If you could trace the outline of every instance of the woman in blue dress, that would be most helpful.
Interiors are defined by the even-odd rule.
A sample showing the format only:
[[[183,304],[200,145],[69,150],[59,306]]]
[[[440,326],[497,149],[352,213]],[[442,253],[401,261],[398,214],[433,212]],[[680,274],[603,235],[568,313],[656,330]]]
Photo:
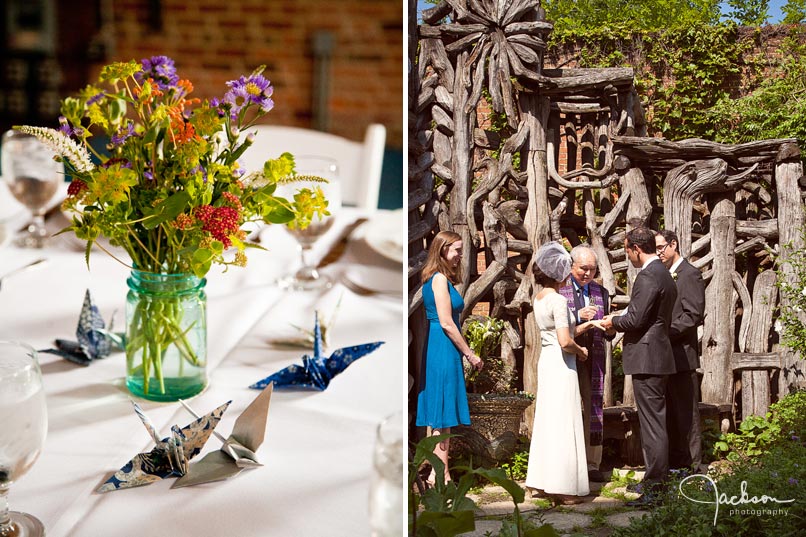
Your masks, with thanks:
[[[464,304],[461,296],[453,285],[460,280],[460,267],[463,243],[460,236],[454,232],[444,231],[437,234],[430,246],[427,259],[422,272],[422,293],[428,324],[428,332],[425,344],[423,373],[418,400],[416,425],[429,427],[431,436],[450,433],[450,428],[459,424],[470,425],[470,419],[465,386],[462,358],[467,359],[471,366],[479,370],[483,367],[483,362],[472,350],[462,335],[459,323]],[[449,438],[436,445],[434,453],[444,464],[444,482],[450,481],[448,464]],[[434,484],[435,473],[433,469],[427,482]]]

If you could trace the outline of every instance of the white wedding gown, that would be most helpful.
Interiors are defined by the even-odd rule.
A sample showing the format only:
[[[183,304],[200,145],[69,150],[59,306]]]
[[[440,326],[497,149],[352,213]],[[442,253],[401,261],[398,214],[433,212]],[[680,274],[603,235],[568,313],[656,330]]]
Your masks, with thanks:
[[[557,293],[550,293],[534,302],[535,319],[540,330],[542,347],[538,364],[538,388],[536,396],[534,422],[525,485],[552,494],[558,494],[583,496],[589,493],[581,401],[576,370],[576,357],[563,351],[557,340],[556,327],[569,327],[572,333],[576,324],[568,309],[566,299]]]

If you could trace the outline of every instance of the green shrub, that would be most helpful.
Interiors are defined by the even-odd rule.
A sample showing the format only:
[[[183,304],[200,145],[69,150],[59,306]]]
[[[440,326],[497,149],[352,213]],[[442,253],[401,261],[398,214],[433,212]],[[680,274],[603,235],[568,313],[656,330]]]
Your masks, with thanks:
[[[689,537],[711,536],[740,537],[774,536],[793,537],[806,532],[806,461],[806,391],[799,391],[786,396],[770,407],[770,412],[764,417],[749,417],[744,420],[736,433],[724,435],[715,445],[715,450],[727,459],[716,463],[718,470],[708,476],[694,476],[670,483],[664,504],[639,520],[633,520],[629,527],[617,530],[613,537],[629,537],[685,535]]]
[[[786,445],[792,441],[801,441],[806,433],[806,390],[800,390],[786,396],[779,401],[771,405],[769,411],[765,417],[755,416],[749,416],[742,421],[737,432],[724,435],[714,446],[714,452],[732,461],[756,457],[768,452],[772,447],[779,445]]]

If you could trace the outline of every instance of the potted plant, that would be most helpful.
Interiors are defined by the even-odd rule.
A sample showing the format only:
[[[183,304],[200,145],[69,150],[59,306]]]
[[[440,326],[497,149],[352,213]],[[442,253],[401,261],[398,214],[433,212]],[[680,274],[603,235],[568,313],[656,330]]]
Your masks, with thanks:
[[[471,420],[471,426],[457,426],[454,431],[462,437],[452,444],[459,452],[472,454],[475,460],[483,465],[493,465],[510,458],[516,449],[523,412],[532,403],[534,395],[524,392],[519,392],[517,388],[517,372],[514,366],[503,359],[500,354],[500,345],[505,329],[505,321],[487,316],[471,315],[463,324],[463,333],[472,350],[485,362],[482,371],[466,369],[465,374]]]

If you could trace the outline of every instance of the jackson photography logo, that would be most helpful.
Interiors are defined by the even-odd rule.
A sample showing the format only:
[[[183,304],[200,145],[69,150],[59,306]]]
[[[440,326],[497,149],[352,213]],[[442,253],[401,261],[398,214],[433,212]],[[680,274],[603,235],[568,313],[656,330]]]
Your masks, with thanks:
[[[678,488],[681,495],[690,501],[697,503],[714,505],[714,523],[715,527],[721,505],[730,506],[729,515],[780,515],[787,516],[789,508],[788,504],[794,503],[794,499],[781,500],[767,495],[755,496],[750,496],[747,491],[747,482],[743,480],[740,485],[740,495],[728,497],[727,493],[720,493],[716,483],[709,475],[694,474],[686,477],[681,481]],[[700,499],[691,497],[684,492],[683,487],[686,483],[695,480],[704,480],[702,491],[713,492],[713,499]]]

